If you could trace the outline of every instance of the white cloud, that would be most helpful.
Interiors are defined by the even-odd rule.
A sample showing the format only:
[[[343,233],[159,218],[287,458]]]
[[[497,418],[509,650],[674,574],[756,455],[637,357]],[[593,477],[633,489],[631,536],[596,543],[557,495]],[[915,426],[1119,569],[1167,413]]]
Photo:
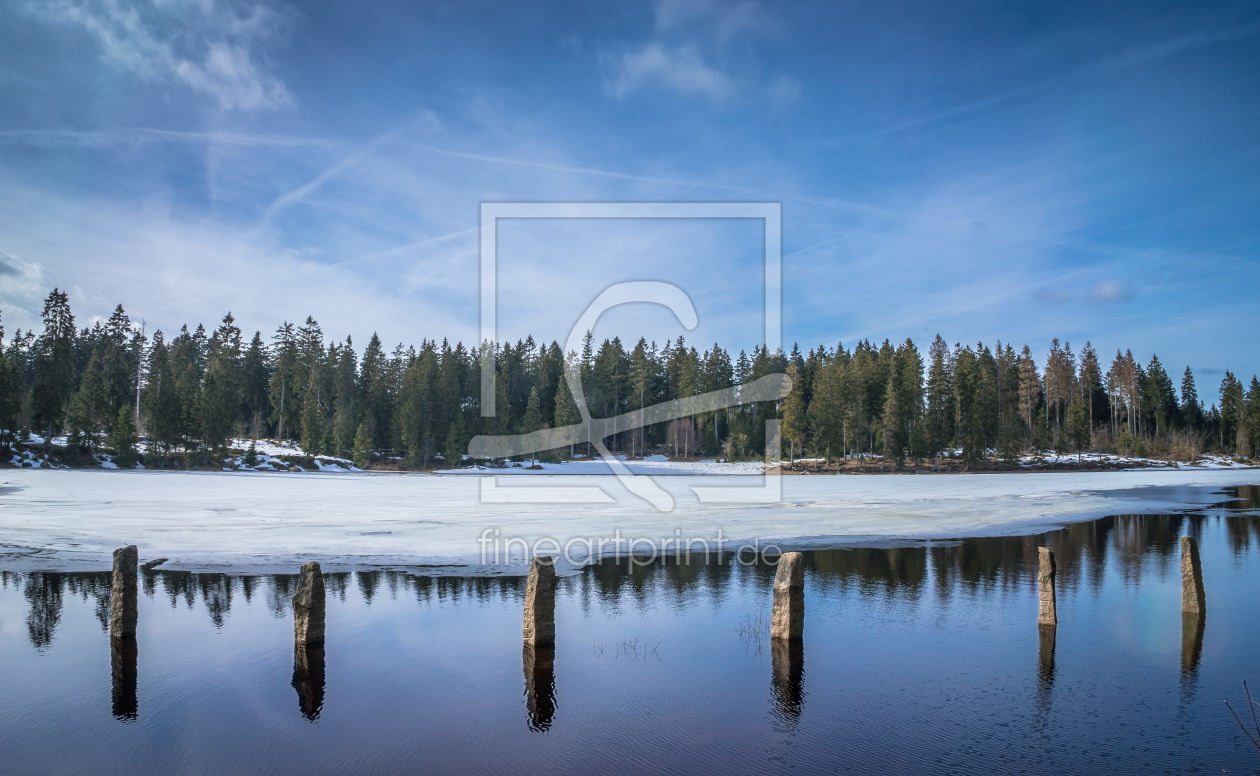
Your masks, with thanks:
[[[284,37],[294,13],[290,8],[263,0],[53,0],[28,6],[36,15],[55,21],[80,26],[99,42],[104,60],[149,82],[180,84],[213,99],[222,110],[274,110],[292,107],[296,101],[285,85],[268,67],[267,48]]]
[[[731,78],[707,62],[695,47],[690,45],[671,49],[652,42],[639,50],[623,55],[617,76],[610,85],[610,92],[620,98],[656,81],[679,93],[704,96],[712,102],[723,102],[735,92],[735,84]]]
[[[746,42],[749,36],[763,36],[775,29],[774,19],[766,16],[758,4],[749,0],[726,2],[719,0],[659,0],[655,5],[653,31],[647,40],[630,46],[614,57],[603,57],[606,66],[611,60],[613,74],[605,80],[606,92],[617,98],[656,86],[684,95],[700,96],[715,104],[728,102],[742,91],[758,95],[776,109],[785,107],[800,99],[800,87],[795,81],[785,76],[769,79],[759,70]]]
[[[3,320],[24,324],[38,318],[41,313],[40,300],[47,291],[41,265],[28,263],[0,249],[0,313],[4,314]]]

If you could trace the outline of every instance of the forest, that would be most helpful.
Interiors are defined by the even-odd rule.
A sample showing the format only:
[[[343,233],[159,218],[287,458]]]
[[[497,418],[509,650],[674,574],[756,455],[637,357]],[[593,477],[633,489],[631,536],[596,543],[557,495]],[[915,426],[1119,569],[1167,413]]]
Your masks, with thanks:
[[[248,340],[229,312],[212,331],[184,326],[173,336],[136,327],[119,304],[108,321],[77,329],[67,293],[55,288],[44,301],[42,333],[18,331],[7,340],[0,326],[0,449],[58,443],[62,459],[72,464],[108,452],[119,465],[154,464],[222,451],[233,439],[294,439],[307,452],[422,469],[461,462],[474,435],[522,433],[581,422],[567,381],[579,375],[591,416],[607,417],[720,389],[736,387],[772,373],[787,373],[793,390],[781,401],[747,403],[618,434],[605,440],[610,449],[632,456],[759,458],[765,453],[765,419],[779,419],[784,457],[836,459],[877,456],[892,467],[949,457],[972,467],[1010,465],[1029,452],[1101,452],[1189,461],[1208,451],[1249,459],[1260,446],[1260,382],[1225,372],[1218,401],[1204,406],[1188,365],[1178,385],[1155,354],[1144,364],[1129,351],[1099,355],[1088,341],[1078,349],[1053,339],[1045,363],[1038,365],[1029,347],[1000,342],[950,345],[938,334],[923,354],[913,341],[822,345],[803,353],[795,345],[788,354],[759,347],[733,355],[716,343],[700,351],[680,337],[659,346],[641,339],[630,348],[616,337],[597,343],[588,332],[581,353],[564,353],[556,342],[486,343],[473,347],[432,339],[388,349],[375,334],[360,351],[350,339],[331,341],[310,316],[300,325],[284,323],[268,339],[257,331]],[[482,357],[496,369],[497,417],[481,418],[479,400]],[[591,453],[583,444],[545,453],[546,460]]]

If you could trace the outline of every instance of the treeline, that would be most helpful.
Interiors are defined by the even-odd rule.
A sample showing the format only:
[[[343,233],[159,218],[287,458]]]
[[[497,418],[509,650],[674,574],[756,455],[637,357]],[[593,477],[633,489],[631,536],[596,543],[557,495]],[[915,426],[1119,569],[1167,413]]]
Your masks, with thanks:
[[[257,331],[248,340],[229,313],[214,330],[182,328],[174,337],[138,330],[120,305],[106,323],[77,330],[67,294],[55,289],[44,302],[44,332],[19,331],[6,342],[0,327],[0,444],[8,450],[19,440],[67,436],[66,454],[88,455],[109,449],[123,465],[143,454],[159,458],[176,452],[221,450],[234,437],[294,439],[308,452],[368,459],[387,456],[417,467],[461,459],[473,435],[518,433],[581,422],[565,376],[580,373],[590,415],[607,417],[787,372],[793,391],[783,401],[753,402],[618,434],[605,441],[611,449],[633,455],[664,451],[675,456],[720,455],[739,460],[764,455],[766,419],[780,419],[785,455],[833,458],[878,454],[897,466],[949,454],[977,464],[986,459],[1014,460],[1028,451],[1162,453],[1188,458],[1210,449],[1248,457],[1260,444],[1260,382],[1253,376],[1248,387],[1228,371],[1221,385],[1221,405],[1203,406],[1188,366],[1177,387],[1156,355],[1144,367],[1130,352],[1118,352],[1107,367],[1088,342],[1078,353],[1054,340],[1047,363],[1039,368],[1027,346],[948,345],[938,334],[924,357],[913,342],[875,344],[868,341],[785,354],[758,347],[733,357],[717,344],[701,352],[680,338],[660,346],[641,339],[629,350],[617,337],[597,344],[588,333],[581,353],[564,354],[557,343],[486,344],[496,371],[497,417],[479,415],[481,348],[425,339],[417,347],[387,349],[375,334],[360,352],[349,338],[330,342],[311,317],[301,325],[285,323],[267,340]]]

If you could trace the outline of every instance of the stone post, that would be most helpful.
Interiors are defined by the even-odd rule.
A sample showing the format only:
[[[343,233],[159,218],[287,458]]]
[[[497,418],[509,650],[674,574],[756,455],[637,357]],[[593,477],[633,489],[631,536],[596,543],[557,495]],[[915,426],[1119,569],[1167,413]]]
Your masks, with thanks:
[[[547,646],[555,644],[555,601],[556,579],[553,560],[550,556],[535,557],[531,563],[526,589],[522,634],[524,643],[537,646]]]
[[[320,566],[318,562],[303,563],[297,587],[292,600],[294,615],[294,627],[295,643],[297,647],[322,645],[325,640],[325,589]]]
[[[781,555],[778,564],[773,589],[773,603],[771,627],[771,639],[798,640],[802,637],[804,617],[803,576],[803,555],[798,552],[789,552]]]
[[[1202,616],[1206,613],[1206,607],[1201,565],[1197,544],[1191,536],[1182,536],[1181,541],[1182,601],[1182,614]]]
[[[1053,552],[1042,546],[1039,550],[1039,569],[1038,574],[1039,606],[1038,625],[1046,627],[1057,627],[1057,610],[1055,586],[1056,564]]]
[[[110,639],[135,639],[138,617],[138,587],[137,583],[138,563],[138,550],[135,544],[113,551],[112,586],[110,604]]]
[[[555,650],[553,646],[538,646],[525,642],[522,654],[526,693],[527,725],[532,731],[543,732],[551,727],[555,709],[554,664]]]

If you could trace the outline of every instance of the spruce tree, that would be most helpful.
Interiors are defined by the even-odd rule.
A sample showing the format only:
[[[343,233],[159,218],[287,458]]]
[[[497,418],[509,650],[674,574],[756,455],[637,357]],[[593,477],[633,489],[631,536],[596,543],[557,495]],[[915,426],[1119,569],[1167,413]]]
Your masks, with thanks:
[[[243,357],[242,372],[241,415],[249,425],[251,436],[256,439],[266,435],[267,418],[271,413],[268,385],[271,377],[269,357],[260,332],[256,331]]]
[[[1260,381],[1254,373],[1244,403],[1244,424],[1248,449],[1247,453],[1248,457],[1260,457]]]
[[[106,422],[110,417],[108,410],[108,396],[102,373],[99,357],[92,355],[81,377],[79,387],[71,403],[67,421],[69,428],[69,446],[95,451],[97,447],[97,433],[108,426]]]
[[[342,456],[343,452],[352,448],[357,424],[357,362],[351,338],[347,337],[345,345],[339,349],[335,366],[334,392],[333,431],[336,456]]]
[[[114,463],[120,467],[131,468],[137,461],[136,450],[137,434],[134,422],[133,411],[131,407],[124,405],[119,407],[111,430],[110,439],[114,455]]]
[[[1197,393],[1194,377],[1190,367],[1186,365],[1181,384],[1181,399],[1179,408],[1182,419],[1191,429],[1196,430],[1203,426],[1203,409]]]
[[[368,423],[366,422],[360,424],[355,436],[353,454],[353,460],[356,466],[360,468],[366,468],[371,458],[374,449],[373,435],[369,428]]]
[[[0,327],[0,449],[6,457],[12,452],[13,444],[17,437],[17,427],[20,404],[19,392],[20,388],[19,376],[11,361],[3,352],[3,329]]]
[[[238,431],[242,420],[241,414],[243,387],[243,361],[241,333],[234,323],[233,317],[229,312],[210,339],[205,372],[200,399],[201,432],[204,442],[210,449],[222,449]]]
[[[1090,446],[1091,438],[1090,422],[1088,414],[1088,402],[1079,397],[1069,405],[1068,416],[1068,439],[1071,444],[1071,448],[1078,454],[1078,465],[1080,462],[1081,452]]]
[[[1221,447],[1227,450],[1233,450],[1237,453],[1237,438],[1244,412],[1242,383],[1227,369],[1220,388],[1221,397],[1219,428]]]
[[[936,456],[949,447],[953,437],[955,411],[951,381],[952,365],[948,346],[941,336],[937,334],[929,350],[930,363],[927,380],[926,434],[928,451],[930,455]]]
[[[536,386],[531,390],[522,419],[521,428],[521,434],[528,434],[542,429],[544,425],[541,410],[541,398]],[[531,447],[531,466],[536,459],[536,449]]]
[[[806,422],[807,408],[804,397],[805,387],[801,369],[794,360],[787,366],[787,375],[791,382],[790,392],[783,405],[781,433],[783,437],[789,444],[789,461],[794,462],[797,450],[804,451],[806,439]]]
[[[300,403],[293,399],[297,393],[304,389],[300,379],[300,369],[295,327],[286,321],[277,330],[273,338],[273,353],[274,367],[270,380],[270,396],[277,437],[283,439],[291,435],[299,415],[297,411]]]
[[[142,391],[141,402],[150,453],[168,453],[180,439],[180,411],[176,384],[171,371],[168,349],[161,330],[155,332],[150,350],[146,384]]]
[[[555,411],[554,418],[554,428],[564,428],[575,425],[581,422],[580,411],[574,399],[569,387],[568,377],[566,375],[557,385],[554,400]],[[570,458],[574,453],[574,446],[571,442],[570,449]],[[576,364],[571,369],[577,369]]]
[[[75,387],[75,342],[76,332],[67,294],[54,289],[45,300],[43,311],[44,333],[36,340],[31,401],[32,422],[43,433],[46,453],[50,451],[53,436],[61,430]]]

